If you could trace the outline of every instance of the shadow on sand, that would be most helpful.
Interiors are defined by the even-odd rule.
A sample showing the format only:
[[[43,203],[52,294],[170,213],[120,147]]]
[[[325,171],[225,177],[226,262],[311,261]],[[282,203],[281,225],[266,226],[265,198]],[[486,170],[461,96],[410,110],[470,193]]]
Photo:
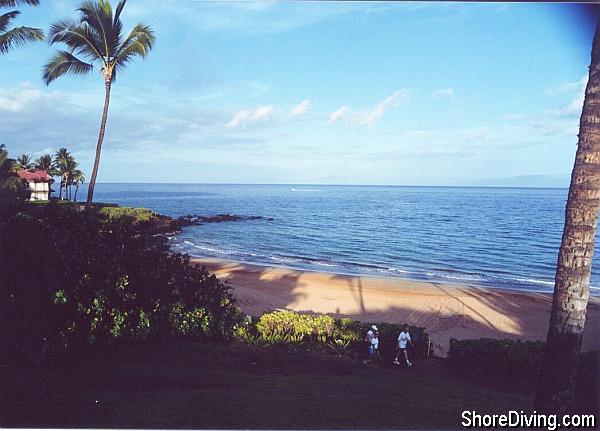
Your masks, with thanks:
[[[547,332],[551,299],[550,294],[523,292],[429,282],[363,277],[278,268],[223,261],[197,260],[221,279],[230,282],[239,305],[248,314],[259,315],[266,311],[281,309],[328,314],[337,317],[348,317],[365,322],[405,323],[426,328],[436,347],[438,354],[445,355],[451,338],[466,339],[487,337],[532,340],[544,340]],[[588,305],[587,328],[583,350],[600,350],[600,334],[592,329],[600,325],[600,301],[593,297]]]

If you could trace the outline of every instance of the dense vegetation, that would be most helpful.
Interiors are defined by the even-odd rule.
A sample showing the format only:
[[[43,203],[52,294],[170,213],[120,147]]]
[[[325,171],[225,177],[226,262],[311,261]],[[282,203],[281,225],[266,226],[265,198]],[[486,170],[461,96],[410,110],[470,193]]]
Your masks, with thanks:
[[[515,375],[525,377],[537,375],[540,367],[544,344],[540,341],[527,341],[504,339],[495,339],[481,338],[483,339],[461,340],[451,339],[448,357],[450,364],[457,369],[473,371],[497,375]]]
[[[18,177],[15,172],[16,161],[8,156],[8,152],[4,144],[0,144],[0,219],[22,207],[32,194],[27,184]]]
[[[363,337],[372,323],[280,310],[253,317],[241,314],[228,285],[189,261],[189,256],[170,252],[167,238],[156,233],[164,218],[148,210],[99,205],[86,211],[81,204],[60,205],[55,201],[43,204],[19,203],[0,220],[1,323],[2,379],[2,425],[30,426],[123,426],[344,427],[454,426],[465,405],[481,411],[527,408],[531,401],[531,387],[540,360],[541,344],[495,340],[452,341],[449,362],[428,357],[429,339],[423,328],[409,327],[416,345],[410,354],[418,361],[411,371],[391,364],[400,325],[378,323],[384,368],[377,370],[359,365],[364,353]],[[589,409],[597,399],[597,356],[586,358],[579,386],[581,406]],[[144,406],[150,397],[168,416],[151,415]],[[485,383],[466,374],[456,374],[451,370],[470,371],[485,375]],[[394,409],[410,406],[402,422],[398,422]],[[267,416],[255,412],[266,402],[273,407]],[[521,380],[504,385],[504,380],[521,376]],[[233,410],[240,413],[235,419],[224,413]],[[320,406],[327,392],[329,407]],[[448,394],[453,394],[452,406],[448,404]]]
[[[487,377],[494,376],[501,378],[519,378],[525,381],[535,382],[540,373],[545,342],[539,341],[525,341],[519,340],[482,338],[462,340],[451,339],[447,362],[450,368],[462,374],[474,374]],[[600,403],[600,352],[596,351],[581,353],[578,368],[578,376],[575,388],[578,407],[583,411],[596,411]]]
[[[366,346],[363,340],[372,323],[365,323],[347,318],[336,319],[327,315],[315,315],[295,312],[288,310],[280,310],[264,314],[257,318],[247,317],[245,321],[237,327],[236,334],[240,339],[249,344],[255,345],[284,347],[293,351],[303,350],[316,352],[331,353],[341,356],[350,356],[356,359],[361,358],[365,355]],[[395,350],[398,335],[405,325],[385,323],[377,323],[380,343],[380,352],[385,362],[391,363],[395,354]],[[426,358],[431,353],[430,348],[429,337],[423,328],[407,325],[414,341],[412,353]]]
[[[189,264],[189,256],[169,252],[167,239],[155,233],[145,221],[146,212],[138,212],[142,217],[138,223],[132,223],[129,216],[117,217],[110,209],[108,217],[103,210],[82,211],[78,206],[51,205],[28,206],[25,211],[15,212],[0,220],[0,270],[3,278],[1,296],[1,347],[5,364],[18,364],[54,359],[67,352],[99,345],[114,345],[125,341],[132,342],[173,337],[203,338],[223,340],[229,339],[240,316],[228,286],[202,268]]]

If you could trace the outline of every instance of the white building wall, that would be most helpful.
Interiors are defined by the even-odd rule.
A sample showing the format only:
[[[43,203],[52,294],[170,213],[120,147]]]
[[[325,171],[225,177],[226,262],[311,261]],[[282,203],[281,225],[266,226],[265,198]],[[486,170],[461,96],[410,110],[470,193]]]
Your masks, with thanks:
[[[43,182],[37,182],[29,181],[28,184],[31,191],[30,201],[41,200],[49,200],[50,196],[49,189],[50,191],[50,184]]]

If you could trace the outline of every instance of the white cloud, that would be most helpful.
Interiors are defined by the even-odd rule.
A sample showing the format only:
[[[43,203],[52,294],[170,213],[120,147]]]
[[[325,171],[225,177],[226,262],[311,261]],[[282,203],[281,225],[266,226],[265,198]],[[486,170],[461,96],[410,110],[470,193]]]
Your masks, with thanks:
[[[338,109],[330,114],[328,121],[328,124],[332,124],[336,122],[340,119],[345,116],[349,109],[347,106],[343,106]]]
[[[34,87],[30,84],[25,82],[20,84],[17,88],[0,89],[0,111],[20,112],[40,103],[41,99],[55,98],[57,93],[44,92]]]
[[[265,118],[267,118],[271,114],[273,110],[273,106],[271,105],[269,106],[262,106],[257,108],[252,115],[251,119],[259,120]]]
[[[352,122],[353,123],[360,126],[372,126],[377,120],[383,116],[385,112],[395,107],[399,104],[408,101],[408,92],[405,90],[400,90],[395,92],[391,95],[380,101],[374,109],[363,114],[357,115]]]
[[[227,128],[232,129],[240,127],[245,127],[250,123],[256,122],[267,119],[273,114],[274,108],[271,104],[267,106],[260,106],[253,110],[241,110],[237,112],[234,116],[226,125]]]
[[[510,113],[503,115],[502,119],[512,122],[511,127],[514,133],[516,133],[517,127],[521,128],[519,134],[539,138],[547,138],[552,136],[569,137],[576,137],[579,129],[579,121],[582,111],[588,77],[584,76],[579,81],[566,83],[544,92],[551,97],[560,96],[563,98],[563,104],[555,107],[544,112],[533,115],[529,115]]]
[[[570,87],[570,92],[577,91],[573,98],[569,103],[554,110],[550,113],[554,116],[563,117],[573,117],[577,118],[581,115],[584,100],[585,96],[585,90],[587,83],[588,76],[586,76],[582,79],[574,86]]]
[[[294,117],[302,115],[307,112],[310,106],[310,100],[306,99],[305,99],[297,105],[293,107],[289,114],[289,117]]]
[[[358,126],[371,126],[387,112],[400,104],[409,101],[409,94],[408,90],[403,89],[395,92],[381,101],[379,101],[375,108],[368,110],[364,110],[360,112],[351,112],[347,106],[343,106],[331,113],[327,122],[328,124],[332,124],[344,119],[346,124]]]
[[[561,94],[570,93],[581,89],[581,87],[585,88],[588,79],[588,75],[586,73],[579,81],[575,82],[570,82],[562,84],[557,87],[546,90],[546,94],[550,96],[556,96]]]
[[[432,93],[432,97],[435,99],[446,98],[450,100],[454,100],[455,96],[454,89],[452,88],[446,88],[444,89],[435,89]]]

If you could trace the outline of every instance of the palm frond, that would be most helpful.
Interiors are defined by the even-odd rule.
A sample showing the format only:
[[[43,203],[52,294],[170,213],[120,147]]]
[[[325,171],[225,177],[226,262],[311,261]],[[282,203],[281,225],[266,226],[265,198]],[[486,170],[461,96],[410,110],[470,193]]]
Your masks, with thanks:
[[[85,181],[85,175],[82,171],[78,169],[74,169],[72,175],[71,179],[74,184],[78,184],[79,183],[83,184]]]
[[[5,54],[16,47],[21,46],[29,42],[44,40],[44,35],[41,29],[26,27],[17,27],[5,33],[0,35],[0,54]]]
[[[113,27],[116,27],[117,25],[121,26],[120,16],[126,2],[126,0],[121,0],[118,4],[115,13],[113,21]]]
[[[14,11],[8,12],[2,15],[0,15],[0,32],[4,32],[6,30],[13,19],[20,14],[20,12],[16,10]]]
[[[117,67],[121,67],[134,57],[138,56],[145,58],[155,42],[155,36],[149,26],[137,24],[122,44],[121,48],[115,57],[114,62]]]
[[[84,55],[91,60],[96,59],[102,60],[105,57],[100,42],[89,26],[73,20],[60,20],[51,25],[49,30],[48,39],[50,44],[64,43],[69,47],[71,51],[75,52],[79,55]]]
[[[113,18],[112,29],[113,35],[117,36],[113,38],[114,50],[114,55],[119,50],[123,42],[123,28],[122,23],[120,19],[121,14],[127,0],[121,0],[118,4]]]
[[[43,73],[43,78],[47,85],[48,84],[59,77],[69,73],[81,75],[88,73],[93,70],[93,65],[84,62],[75,57],[74,55],[66,51],[58,51],[56,55],[44,66]]]
[[[26,5],[35,6],[39,5],[39,0],[0,0],[0,7],[14,7],[18,5]]]
[[[53,168],[53,162],[52,155],[50,154],[45,154],[41,156],[35,161],[35,168],[40,170],[44,170],[50,174],[52,174]]]
[[[84,0],[78,9],[80,16],[77,21],[67,20],[59,21],[51,26],[49,36],[50,44],[65,43],[68,47],[71,55],[78,59],[92,63],[98,61],[105,78],[114,82],[118,72],[124,68],[126,64],[135,57],[145,58],[154,44],[155,37],[153,32],[149,26],[137,24],[126,38],[122,30],[121,15],[127,0],[120,0],[115,9],[114,14],[109,0]],[[46,73],[44,76],[47,83],[66,72],[59,69],[59,73],[52,75]],[[54,57],[46,67],[46,72],[61,60]],[[75,73],[83,73],[84,69],[73,68]],[[92,64],[86,64],[86,70]],[[64,53],[60,55],[64,57]]]
[[[96,2],[87,0],[83,2],[78,10],[82,13],[81,22],[86,24],[97,31],[100,40],[102,45],[102,51],[106,56],[107,62],[113,56],[120,38],[120,29],[116,33],[113,28],[113,14],[111,4],[106,0],[99,0]]]
[[[19,156],[16,160],[20,168],[24,170],[30,170],[33,166],[33,164],[29,155],[27,154],[21,154],[23,155]]]
[[[5,151],[0,151],[0,181],[1,181],[13,175],[15,168],[16,163],[14,159],[8,157],[8,153]]]

